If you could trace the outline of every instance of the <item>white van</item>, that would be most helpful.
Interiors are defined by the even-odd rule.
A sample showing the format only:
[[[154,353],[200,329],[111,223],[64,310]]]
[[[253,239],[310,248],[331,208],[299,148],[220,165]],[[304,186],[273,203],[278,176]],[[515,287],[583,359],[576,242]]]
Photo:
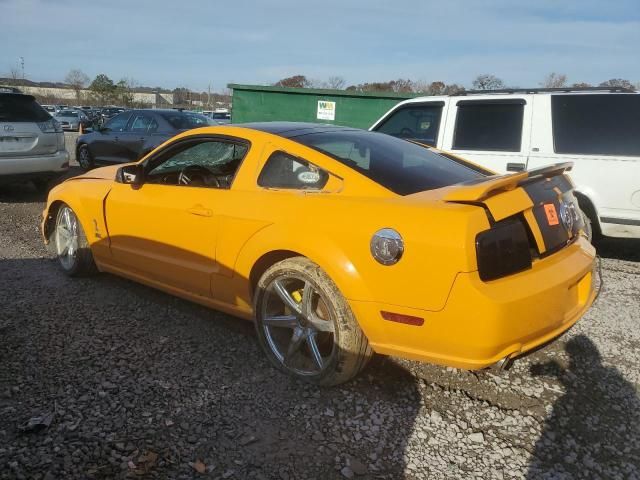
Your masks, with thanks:
[[[640,94],[631,90],[602,88],[585,89],[531,89],[484,92],[469,92],[465,95],[421,97],[403,101],[394,107],[372,126],[372,130],[428,144],[470,160],[500,173],[536,168],[549,164],[570,161],[575,164],[571,174],[580,206],[591,221],[594,232],[608,236],[640,238]]]

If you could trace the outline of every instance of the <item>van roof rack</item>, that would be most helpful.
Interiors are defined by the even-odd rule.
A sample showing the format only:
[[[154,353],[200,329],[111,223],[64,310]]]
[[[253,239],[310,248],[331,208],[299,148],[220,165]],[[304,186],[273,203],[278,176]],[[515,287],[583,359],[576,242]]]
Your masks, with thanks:
[[[534,93],[575,92],[602,91],[617,93],[636,93],[635,89],[623,87],[560,87],[558,88],[510,88],[490,90],[468,90],[453,94],[449,96],[461,96],[473,94],[506,94],[519,93],[536,94]]]

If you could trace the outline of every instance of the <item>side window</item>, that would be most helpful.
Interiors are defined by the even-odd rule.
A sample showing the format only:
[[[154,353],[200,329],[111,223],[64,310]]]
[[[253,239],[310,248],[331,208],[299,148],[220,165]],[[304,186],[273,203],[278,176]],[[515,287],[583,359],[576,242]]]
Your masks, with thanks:
[[[322,189],[326,184],[329,178],[329,174],[325,171],[306,161],[298,157],[295,157],[284,152],[278,151],[272,154],[265,164],[258,178],[258,185],[263,187],[272,188],[315,190]]]
[[[554,148],[556,153],[571,154],[640,156],[640,94],[590,94],[588,95],[552,95],[551,99]]]
[[[169,185],[177,185],[219,188],[229,188],[242,161],[248,150],[249,145],[224,141],[207,140],[196,143],[187,143],[183,147],[152,162],[151,168],[146,175],[147,179],[150,183],[159,183]]]
[[[125,131],[129,120],[130,114],[126,113],[118,114],[106,123],[105,127],[109,129],[113,132],[121,132]]]
[[[137,114],[132,116],[132,121],[128,131],[135,133],[146,133],[148,129],[149,125],[152,120],[150,116],[143,114]]]
[[[519,152],[521,147],[524,107],[524,100],[515,99],[511,102],[503,100],[497,101],[482,101],[464,100],[458,102],[454,136],[452,148],[456,150],[474,150]]]
[[[157,132],[159,125],[156,119],[154,118],[150,118],[150,119],[147,131],[149,134]]]
[[[438,103],[412,106],[411,105],[400,108],[395,112],[379,126],[375,130],[381,133],[385,133],[396,137],[410,139],[418,141],[434,146],[436,146],[442,113],[443,104],[439,101]]]

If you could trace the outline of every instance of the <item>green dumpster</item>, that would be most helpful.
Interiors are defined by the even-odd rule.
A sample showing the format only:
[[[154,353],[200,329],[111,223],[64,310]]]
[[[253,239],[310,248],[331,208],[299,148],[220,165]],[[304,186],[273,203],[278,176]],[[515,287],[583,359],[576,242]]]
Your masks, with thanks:
[[[387,92],[360,92],[340,90],[297,88],[288,88],[268,86],[229,84],[228,88],[233,89],[232,104],[232,123],[238,123],[268,121],[295,121],[333,124],[367,129],[390,108],[403,100],[417,96],[416,94]]]

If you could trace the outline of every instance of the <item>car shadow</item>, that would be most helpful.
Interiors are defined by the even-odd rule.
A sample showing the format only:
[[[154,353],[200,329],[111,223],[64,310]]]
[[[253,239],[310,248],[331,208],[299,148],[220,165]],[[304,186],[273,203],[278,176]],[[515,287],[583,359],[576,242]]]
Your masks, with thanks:
[[[527,475],[527,479],[613,478],[632,478],[640,462],[640,400],[634,385],[625,380],[618,369],[603,365],[601,356],[595,344],[586,336],[580,335],[567,342],[565,349],[569,357],[567,367],[556,361],[531,366],[531,375],[558,379],[566,391],[554,404],[543,431],[536,444]]]
[[[0,203],[32,203],[45,202],[49,191],[55,186],[70,178],[77,176],[85,172],[80,167],[71,166],[67,172],[48,181],[40,189],[32,181],[19,181],[12,183],[8,183],[0,184]]]
[[[594,245],[598,254],[602,257],[612,259],[640,262],[640,239],[625,238],[602,237],[599,239],[594,241]]]

